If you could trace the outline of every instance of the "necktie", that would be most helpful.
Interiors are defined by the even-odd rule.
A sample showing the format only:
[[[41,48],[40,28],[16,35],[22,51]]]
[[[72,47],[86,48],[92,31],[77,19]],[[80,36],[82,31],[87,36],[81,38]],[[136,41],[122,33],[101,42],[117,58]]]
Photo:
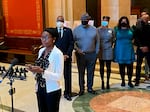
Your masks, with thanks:
[[[59,38],[61,38],[61,28],[59,28],[59,33],[58,31],[59,35]]]

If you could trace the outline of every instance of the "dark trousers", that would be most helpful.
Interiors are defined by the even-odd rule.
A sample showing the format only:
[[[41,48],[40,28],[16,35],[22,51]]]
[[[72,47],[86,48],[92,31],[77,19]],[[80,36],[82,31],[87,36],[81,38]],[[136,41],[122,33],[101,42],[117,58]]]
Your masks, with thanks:
[[[141,72],[141,67],[143,60],[144,56],[146,58],[148,66],[150,67],[150,52],[144,53],[142,52],[140,48],[137,48],[137,57],[136,70],[136,83],[139,83],[140,78],[141,74],[140,76]]]
[[[107,79],[111,78],[110,77],[111,69],[111,60],[99,60],[100,64],[100,71],[102,82],[104,79],[104,68],[106,62],[107,74]]]
[[[93,85],[94,72],[95,68],[96,60],[96,53],[85,53],[85,55],[80,54],[76,52],[77,63],[79,75],[79,81],[80,91],[84,91],[85,87],[84,89],[85,79],[84,80],[85,73],[85,69],[87,69],[87,86],[88,90],[91,90]]]
[[[133,63],[129,64],[119,64],[119,68],[122,81],[123,82],[125,82],[125,69],[127,66],[127,72],[129,83],[131,83],[132,76],[133,72]]]
[[[72,83],[71,85],[72,80],[71,77],[72,79],[71,74],[71,67],[72,67],[71,63],[71,59],[67,59],[64,63],[64,80],[65,86],[64,95],[68,95],[71,96],[72,89],[71,91],[72,88],[71,87]]]
[[[39,112],[59,112],[59,106],[61,94],[61,89],[58,90],[53,92],[47,93],[46,94],[46,89],[44,88],[39,88],[38,92],[37,93],[37,98],[38,104]]]

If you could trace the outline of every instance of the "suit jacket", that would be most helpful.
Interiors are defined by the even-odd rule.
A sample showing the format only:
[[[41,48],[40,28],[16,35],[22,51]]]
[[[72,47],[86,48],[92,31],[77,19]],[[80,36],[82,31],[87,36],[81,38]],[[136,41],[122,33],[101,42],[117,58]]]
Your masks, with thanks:
[[[63,29],[63,33],[62,37],[58,37],[56,40],[55,45],[62,51],[64,55],[68,55],[71,59],[73,48],[74,50],[74,43],[72,31],[70,28],[64,27]]]
[[[136,27],[134,32],[135,44],[136,45],[139,47],[141,47],[145,46],[149,47],[150,50],[150,24],[145,24],[144,22],[140,21],[138,21],[142,23],[138,23]]]

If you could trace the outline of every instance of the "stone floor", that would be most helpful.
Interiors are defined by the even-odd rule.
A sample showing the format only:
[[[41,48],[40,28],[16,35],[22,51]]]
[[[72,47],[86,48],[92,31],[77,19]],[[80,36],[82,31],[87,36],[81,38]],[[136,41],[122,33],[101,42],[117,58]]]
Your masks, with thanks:
[[[149,112],[150,105],[150,97],[149,90],[145,89],[144,88],[144,85],[146,89],[146,86],[146,85],[141,84],[143,87],[143,88],[136,88],[132,89],[127,87],[126,88],[122,88],[118,86],[117,88],[113,88],[113,86],[110,90],[100,91],[102,90],[97,90],[97,95],[93,95],[89,94],[88,93],[83,96],[76,98],[74,102],[73,101],[73,106],[75,110],[75,112]]]
[[[109,90],[103,91],[102,92],[100,88],[101,84],[98,70],[95,71],[94,83],[93,88],[99,93],[96,95],[92,95],[87,93],[79,98],[78,96],[74,97],[72,101],[68,101],[62,97],[64,96],[62,94],[60,105],[60,112],[111,112],[149,112],[147,111],[133,111],[135,110],[134,106],[130,105],[130,107],[125,110],[124,107],[125,106],[133,101],[134,103],[138,102],[138,106],[140,104],[141,100],[145,99],[144,101],[143,108],[147,109],[147,102],[149,105],[150,100],[148,97],[144,97],[144,95],[150,94],[146,92],[148,91],[145,87],[150,84],[142,84],[137,88],[132,89],[132,90],[127,87],[123,88],[120,87],[120,76],[117,72],[116,74],[115,72],[111,74],[110,85],[111,83],[111,89]],[[13,96],[13,100],[15,112],[38,112],[37,107],[37,105],[35,91],[34,87],[35,81],[32,75],[33,74],[29,72],[28,71],[26,80],[21,80],[15,79],[13,83],[13,87],[14,87],[16,92]],[[12,103],[11,101],[11,97],[8,92],[10,88],[9,80],[10,79],[6,78],[0,83],[0,112],[10,112],[11,110]],[[72,91],[77,93],[79,91],[78,82],[78,74],[75,63],[73,63],[72,72]],[[109,101],[108,102],[104,104],[103,108],[103,110],[105,106],[108,106],[112,108],[124,110],[122,111],[101,111],[98,109],[102,108],[99,106],[103,103],[103,99],[107,101]],[[131,95],[129,89],[130,90],[136,94],[137,91],[139,95],[141,93],[143,93],[141,99],[137,96],[132,95]],[[7,69],[9,65],[10,64],[1,63],[0,62],[0,66],[6,66]],[[128,101],[121,103],[119,103],[125,100],[123,99],[128,99]],[[18,65],[18,68],[24,68],[24,66],[22,66]],[[63,88],[63,77],[62,79],[62,90]],[[122,94],[122,92],[129,92],[126,94]],[[109,100],[111,95],[111,100],[110,102]],[[113,69],[117,70],[117,67]],[[116,104],[118,104],[117,108]],[[113,94],[115,97],[112,96]],[[126,78],[127,80],[127,75]],[[141,109],[141,108],[137,108],[140,109]]]

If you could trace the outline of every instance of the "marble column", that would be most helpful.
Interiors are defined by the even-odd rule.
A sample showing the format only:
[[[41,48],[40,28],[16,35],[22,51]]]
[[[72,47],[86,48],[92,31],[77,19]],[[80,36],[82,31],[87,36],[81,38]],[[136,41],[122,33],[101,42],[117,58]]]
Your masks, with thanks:
[[[56,20],[57,16],[62,15],[63,10],[62,9],[62,5],[63,1],[62,3],[63,0],[45,0],[45,22],[46,20],[45,24],[46,22],[46,27],[55,27],[56,25]]]
[[[106,16],[106,15],[111,17],[110,22],[110,27],[113,27],[117,25],[118,21],[121,16],[128,16],[126,17],[130,18],[131,6],[131,0],[101,0],[101,17]]]

